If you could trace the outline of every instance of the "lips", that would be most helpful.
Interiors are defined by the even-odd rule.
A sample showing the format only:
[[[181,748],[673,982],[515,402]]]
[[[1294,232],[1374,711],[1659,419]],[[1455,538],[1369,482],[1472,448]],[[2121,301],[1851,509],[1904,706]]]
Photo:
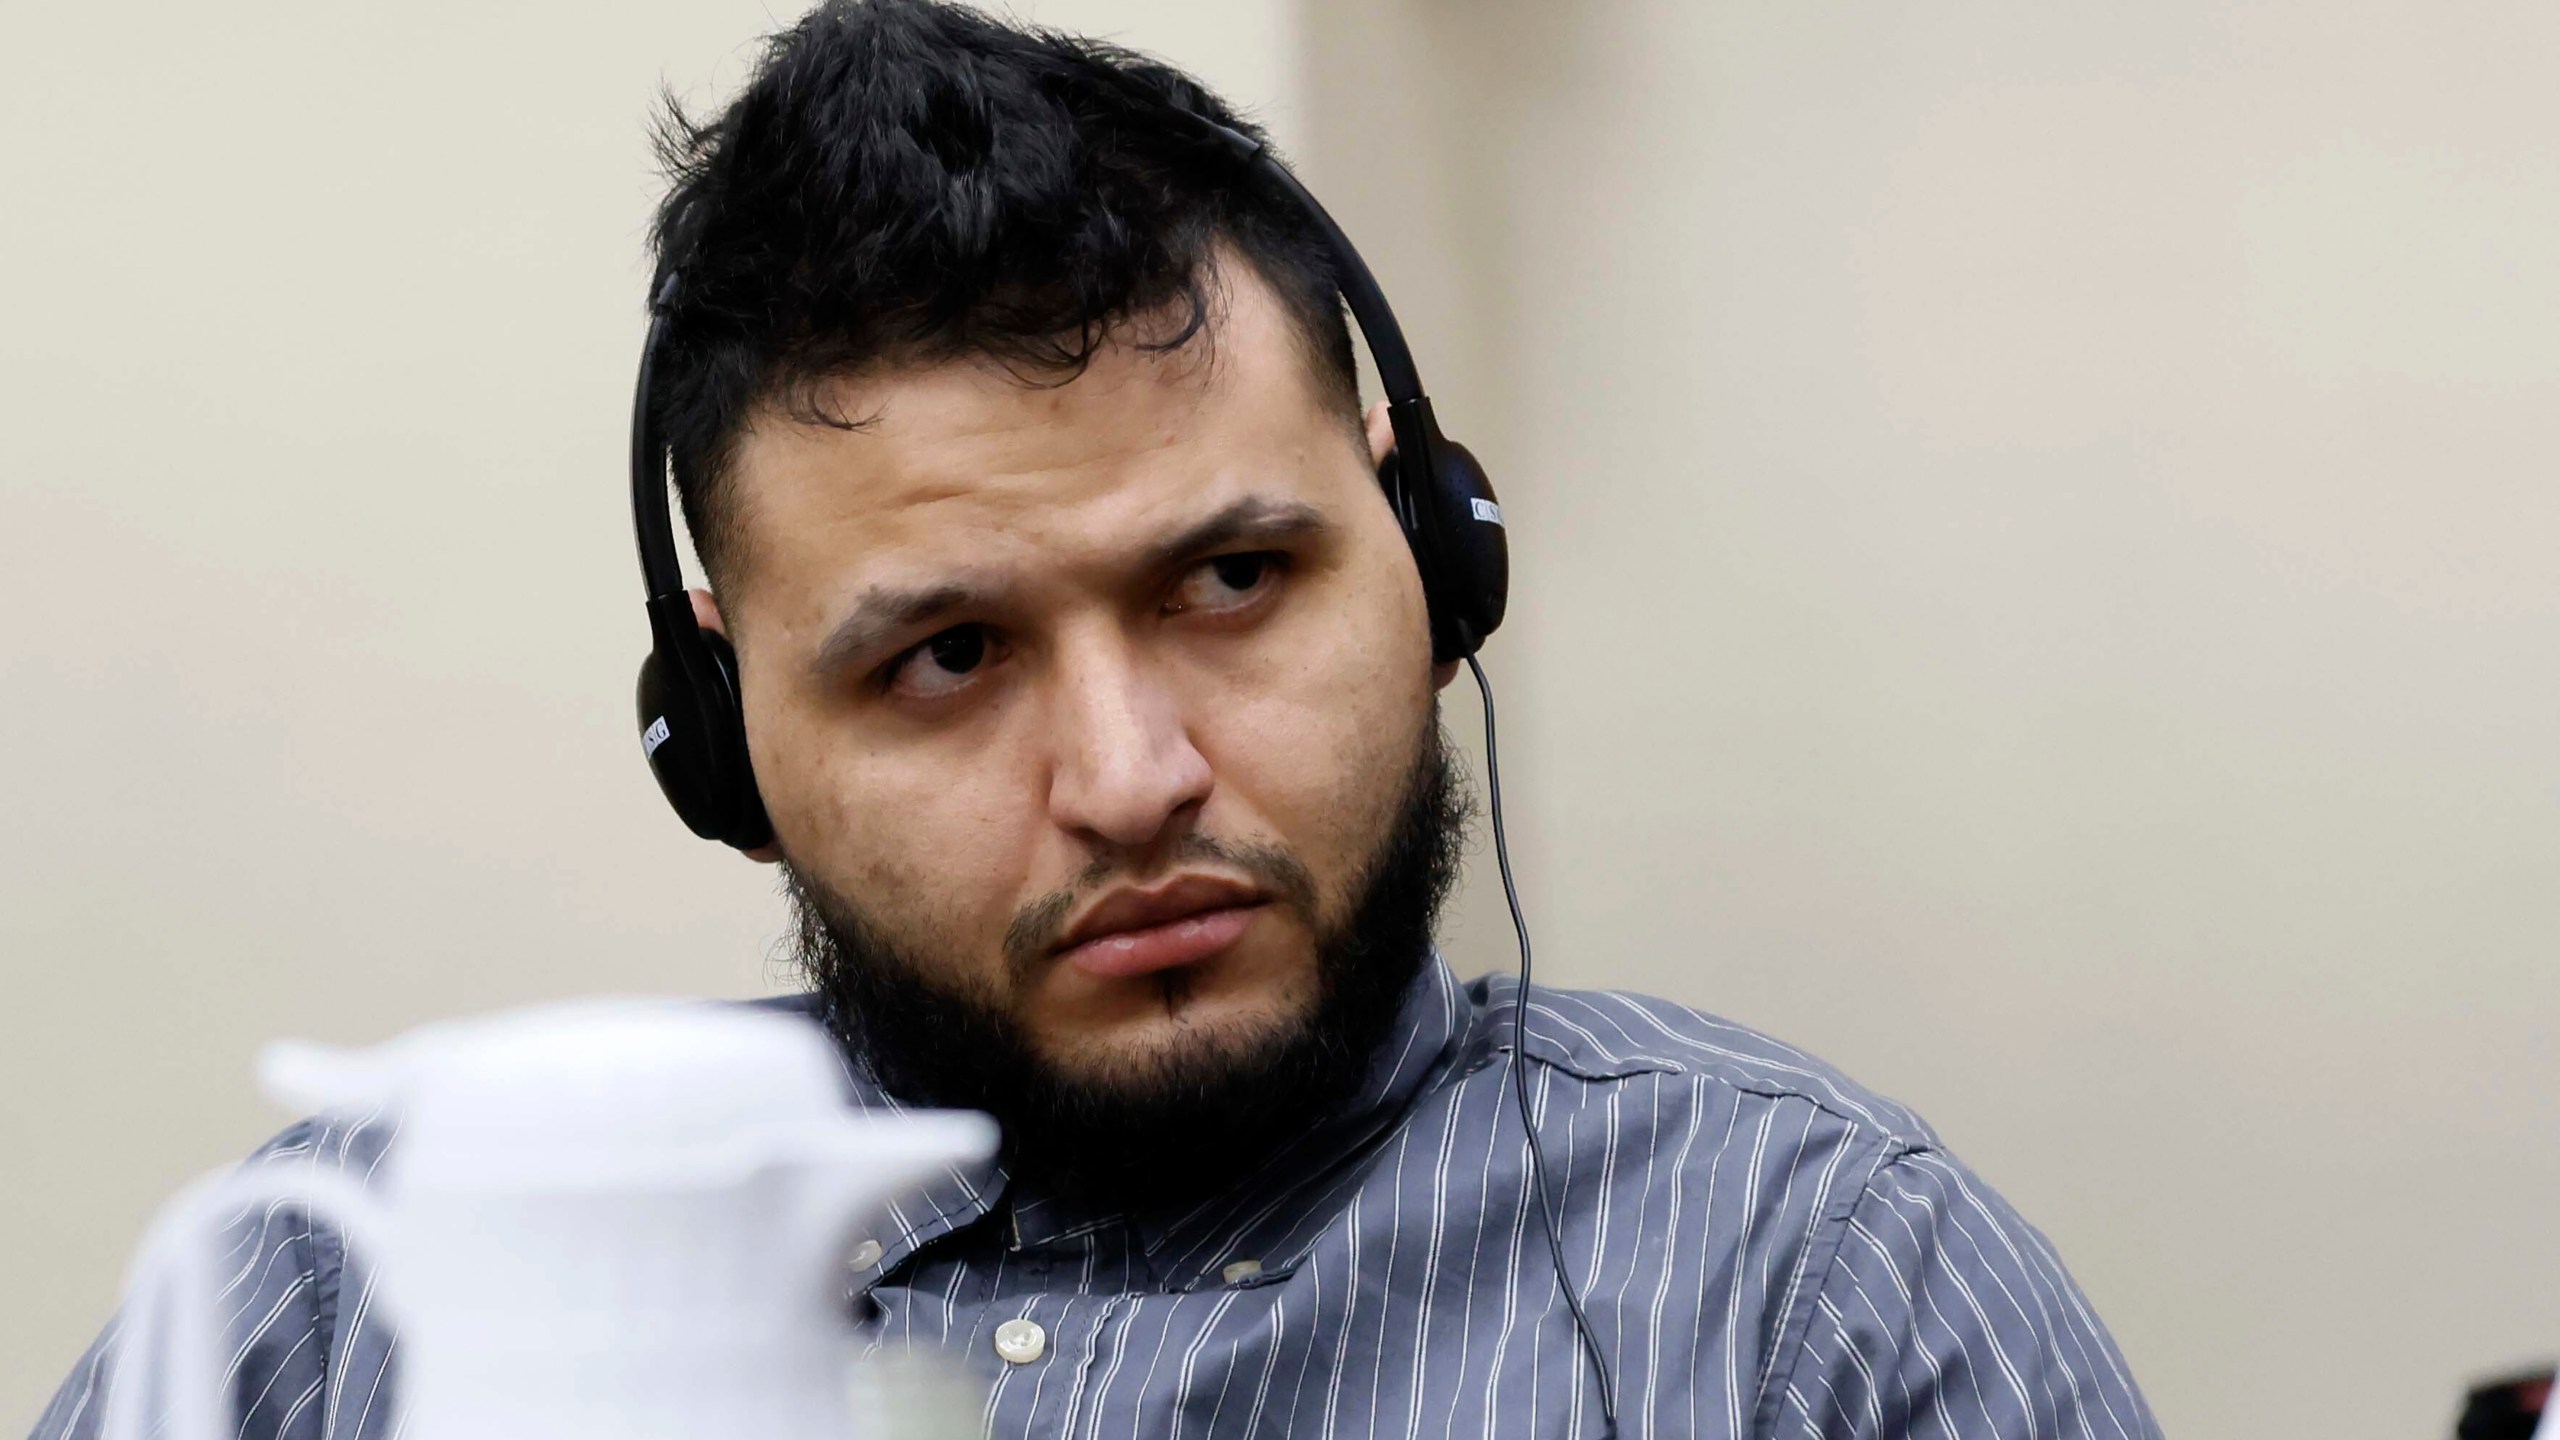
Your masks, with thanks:
[[[1055,953],[1058,959],[1100,979],[1127,978],[1204,961],[1234,944],[1270,899],[1252,885],[1218,876],[1185,876],[1149,889],[1120,890],[1105,896],[1067,929]]]

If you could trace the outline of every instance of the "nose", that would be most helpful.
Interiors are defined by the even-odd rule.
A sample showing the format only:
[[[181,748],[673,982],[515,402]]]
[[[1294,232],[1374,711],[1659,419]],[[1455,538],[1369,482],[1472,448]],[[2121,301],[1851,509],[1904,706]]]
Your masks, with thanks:
[[[1149,847],[1207,800],[1213,781],[1210,765],[1190,736],[1182,698],[1119,637],[1099,638],[1060,655],[1060,676],[1052,716],[1052,741],[1056,748],[1049,801],[1053,822],[1073,833],[1122,849]]]

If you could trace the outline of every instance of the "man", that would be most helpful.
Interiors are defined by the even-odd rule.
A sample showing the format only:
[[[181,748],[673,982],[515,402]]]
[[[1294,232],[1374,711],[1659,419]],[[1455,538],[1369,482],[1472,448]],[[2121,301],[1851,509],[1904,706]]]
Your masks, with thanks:
[[[1397,439],[1383,407],[1362,414],[1333,255],[1308,214],[1216,129],[1250,130],[1187,78],[1129,55],[920,0],[831,3],[776,40],[745,94],[709,124],[670,127],[673,187],[656,232],[665,301],[652,408],[709,579],[694,618],[734,642],[759,817],[724,834],[785,875],[816,1012],[837,1032],[859,1100],[984,1108],[1004,1124],[1003,1154],[901,1207],[852,1258],[854,1303],[885,1344],[942,1349],[982,1380],[996,1435],[2154,1436],[2157,1429],[2114,1347],[2048,1246],[1911,1115],[1781,1044],[1659,1000],[1539,991],[1523,1016],[1511,981],[1459,982],[1429,944],[1469,811],[1438,729],[1434,604],[1376,475]],[[395,1429],[394,1338],[335,1236],[273,1215],[236,1237],[230,1386],[245,1436],[381,1436]],[[270,1146],[369,1170],[387,1135],[312,1122]],[[95,1434],[101,1366],[93,1353],[37,1426],[40,1438]]]

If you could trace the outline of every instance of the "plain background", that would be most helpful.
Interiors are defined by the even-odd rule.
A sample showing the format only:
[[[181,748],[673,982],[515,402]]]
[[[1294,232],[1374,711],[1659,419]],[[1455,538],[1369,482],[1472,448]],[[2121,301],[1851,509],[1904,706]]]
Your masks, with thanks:
[[[1915,1105],[2058,1242],[2174,1434],[2445,1435],[2467,1381],[2560,1349],[2560,584],[2560,12],[2539,5],[1698,3],[1694,0],[1055,0],[1027,12],[1164,53],[1263,112],[1388,283],[1449,425],[1493,467],[1516,535],[1513,616],[1486,656],[1503,694],[1510,815],[1546,979],[1651,990],[1763,1026]],[[25,1423],[111,1306],[125,1247],[166,1190],[279,1126],[247,1078],[264,1038],[377,1039],[431,1017],[592,990],[744,994],[775,989],[771,876],[690,839],[664,811],[632,747],[627,687],[645,641],[624,506],[624,431],[654,179],[643,134],[660,83],[702,104],[729,92],[784,12],[749,3],[372,6],[12,6],[0,98],[0,437],[0,801],[0,1095],[0,1429]],[[1462,972],[1512,963],[1495,890],[1480,878],[1447,929]]]

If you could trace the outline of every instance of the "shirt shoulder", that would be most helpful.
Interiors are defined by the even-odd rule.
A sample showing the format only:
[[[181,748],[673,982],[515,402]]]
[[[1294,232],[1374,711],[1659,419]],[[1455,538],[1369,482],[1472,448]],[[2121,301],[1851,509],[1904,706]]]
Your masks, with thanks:
[[[371,1419],[370,1400],[387,1358],[387,1339],[366,1333],[361,1301],[350,1307],[343,1294],[348,1258],[338,1235],[286,1200],[246,1204],[225,1218],[217,1246],[217,1303],[223,1312],[229,1399],[242,1440],[317,1440],[324,1435],[378,1436],[382,1426]],[[316,1117],[297,1122],[254,1151],[244,1164],[335,1169],[368,1183],[390,1142],[393,1126],[374,1117]],[[121,1331],[120,1321],[111,1321],[63,1382],[32,1430],[30,1440],[96,1440],[104,1431],[107,1398]],[[367,1402],[366,1422],[347,1429],[333,1423],[353,1377],[357,1399]],[[370,1342],[371,1353],[348,1354],[350,1338]],[[360,1377],[357,1361],[377,1361]]]
[[[1764,1033],[1689,1006],[1632,992],[1559,989],[1535,985],[1526,1017],[1525,1052],[1531,1060],[1588,1083],[1609,1083],[1646,1075],[1680,1077],[1748,1097],[1802,1100],[1895,1152],[1939,1147],[1939,1137],[1914,1111],[1853,1080],[1828,1063]],[[1516,977],[1495,973],[1468,983],[1478,1042],[1495,1050],[1510,1048],[1519,988]]]

